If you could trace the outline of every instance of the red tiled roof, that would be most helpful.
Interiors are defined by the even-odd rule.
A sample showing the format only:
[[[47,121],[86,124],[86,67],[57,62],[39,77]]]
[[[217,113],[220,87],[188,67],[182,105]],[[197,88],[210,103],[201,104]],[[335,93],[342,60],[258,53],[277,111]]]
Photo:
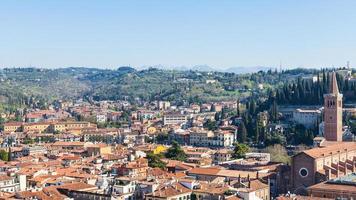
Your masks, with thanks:
[[[147,196],[150,196],[163,198],[172,197],[182,194],[186,193],[190,193],[192,191],[187,188],[183,186],[179,183],[175,183],[173,184],[168,186],[164,186],[158,189],[152,193],[147,194]]]
[[[57,188],[62,189],[71,190],[84,191],[98,188],[94,185],[92,185],[81,182],[77,182],[75,183],[70,183],[64,184],[60,186],[57,186]]]
[[[340,152],[348,151],[352,150],[356,150],[356,142],[340,142],[342,143],[337,143],[329,146],[317,148],[315,148],[308,150],[303,151],[302,153],[304,153],[314,158],[317,158],[326,156]]]

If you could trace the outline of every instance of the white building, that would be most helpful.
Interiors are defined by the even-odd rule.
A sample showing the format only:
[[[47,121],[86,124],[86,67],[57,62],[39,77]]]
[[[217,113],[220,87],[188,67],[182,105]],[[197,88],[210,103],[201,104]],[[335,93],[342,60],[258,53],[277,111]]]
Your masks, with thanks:
[[[168,114],[164,115],[163,119],[164,125],[171,125],[184,124],[186,123],[188,119],[187,115],[182,114],[178,113],[173,113],[175,114]]]
[[[215,139],[215,141],[214,145],[216,146],[225,147],[229,147],[233,146],[234,142],[235,142],[234,137],[235,139],[234,134],[228,131],[218,131],[213,134],[217,137],[213,138]]]
[[[107,116],[104,114],[97,114],[96,117],[96,122],[99,123],[105,123],[107,120]]]
[[[293,121],[297,123],[297,124],[301,124],[305,126],[307,128],[311,128],[317,126],[318,121],[320,121],[321,117],[321,111],[319,110],[310,110],[296,109],[293,113]]]
[[[114,194],[119,196],[122,198],[120,199],[129,200],[134,199],[134,196],[136,188],[136,182],[132,180],[129,179],[131,178],[127,178],[123,177],[123,178],[116,179],[112,189]]]
[[[194,146],[210,146],[212,145],[210,140],[214,137],[214,132],[205,130],[206,129],[194,129],[190,134],[190,144]]]
[[[171,105],[169,101],[159,101],[158,104],[158,109],[161,110],[168,110],[169,109]]]
[[[215,152],[214,157],[214,161],[215,163],[219,163],[228,161],[232,159],[232,153],[234,152],[228,149],[219,149],[219,150]]]
[[[13,192],[24,191],[26,188],[26,176],[24,175],[19,175],[18,177],[14,177],[5,175],[0,175],[0,191],[3,192],[7,192],[11,193]]]
[[[198,146],[207,147],[211,146],[218,147],[232,147],[235,141],[234,133],[232,133],[228,131],[218,131],[214,132],[203,129],[194,129],[190,134],[190,144],[194,146]]]

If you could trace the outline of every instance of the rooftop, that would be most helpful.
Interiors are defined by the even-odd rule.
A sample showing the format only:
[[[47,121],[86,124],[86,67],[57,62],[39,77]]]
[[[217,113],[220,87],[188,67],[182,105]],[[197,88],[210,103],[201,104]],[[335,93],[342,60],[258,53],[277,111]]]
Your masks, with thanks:
[[[356,173],[354,173],[356,172],[352,173],[348,175],[333,179],[327,181],[327,183],[332,184],[349,185],[351,185],[356,186]]]
[[[356,150],[356,143],[354,142],[340,142],[342,143],[338,143],[332,144],[328,146],[317,148],[315,148],[308,150],[302,152],[314,158],[318,158],[334,154],[345,151]]]
[[[353,173],[346,176],[341,177],[329,180],[330,181],[323,182],[309,187],[308,190],[312,191],[313,190],[318,190],[334,192],[335,191],[349,193],[356,193],[356,173]]]

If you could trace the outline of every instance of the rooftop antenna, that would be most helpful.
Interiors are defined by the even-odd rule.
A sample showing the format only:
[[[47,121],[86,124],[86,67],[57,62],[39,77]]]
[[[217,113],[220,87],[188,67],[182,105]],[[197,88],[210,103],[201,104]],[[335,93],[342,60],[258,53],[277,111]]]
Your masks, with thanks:
[[[347,69],[350,69],[350,61],[347,61]]]

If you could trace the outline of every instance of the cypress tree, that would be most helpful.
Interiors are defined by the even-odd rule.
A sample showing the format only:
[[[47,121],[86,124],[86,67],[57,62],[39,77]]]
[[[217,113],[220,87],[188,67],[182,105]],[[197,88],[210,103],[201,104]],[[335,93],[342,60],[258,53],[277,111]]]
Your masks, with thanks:
[[[246,142],[247,136],[247,131],[244,123],[243,121],[239,124],[238,131],[238,142],[241,143],[242,143]]]

